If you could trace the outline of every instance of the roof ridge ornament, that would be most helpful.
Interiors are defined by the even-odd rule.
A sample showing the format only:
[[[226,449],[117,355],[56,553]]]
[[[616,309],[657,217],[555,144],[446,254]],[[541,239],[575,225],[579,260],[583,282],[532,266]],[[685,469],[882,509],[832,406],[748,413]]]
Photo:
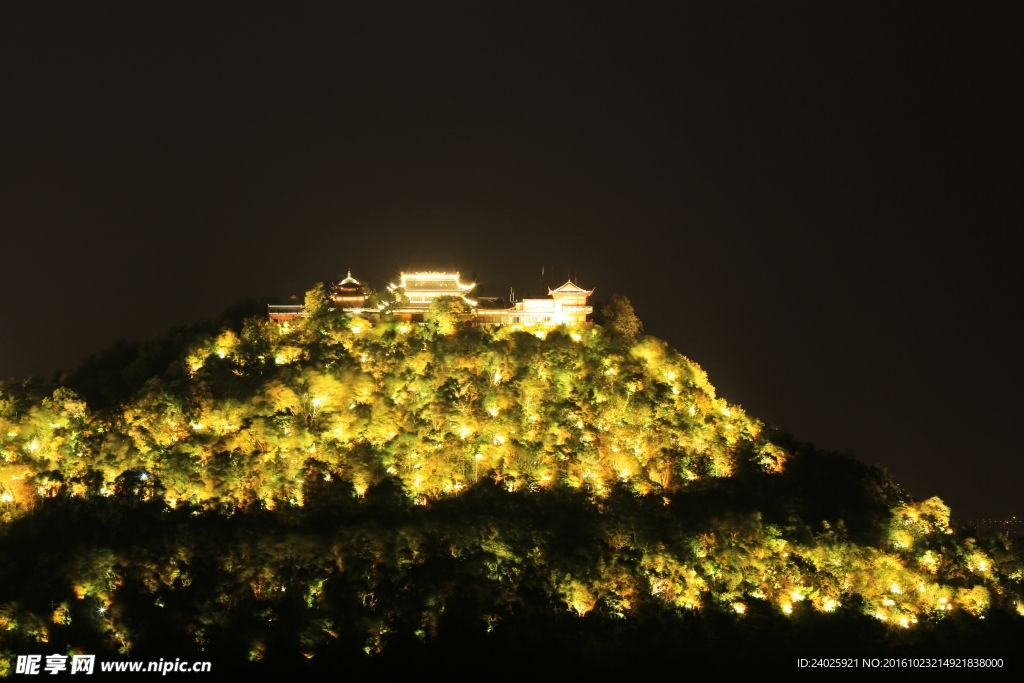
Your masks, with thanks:
[[[360,281],[354,278],[351,273],[351,269],[348,269],[347,273],[347,277],[339,283],[339,287],[340,286],[348,284],[353,284],[361,286],[364,285]]]

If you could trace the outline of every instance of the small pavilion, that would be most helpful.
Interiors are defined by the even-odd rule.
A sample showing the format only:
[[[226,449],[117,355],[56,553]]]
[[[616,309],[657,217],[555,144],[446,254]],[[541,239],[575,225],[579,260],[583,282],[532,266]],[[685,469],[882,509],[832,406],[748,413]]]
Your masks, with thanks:
[[[365,284],[352,277],[351,270],[349,270],[346,278],[336,284],[332,285],[331,292],[331,299],[335,306],[344,310],[359,309],[363,308],[369,295],[369,291]]]

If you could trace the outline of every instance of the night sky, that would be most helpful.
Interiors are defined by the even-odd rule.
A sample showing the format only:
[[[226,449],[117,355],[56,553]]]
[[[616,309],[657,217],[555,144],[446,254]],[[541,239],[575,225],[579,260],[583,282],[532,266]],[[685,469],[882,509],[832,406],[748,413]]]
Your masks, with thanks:
[[[799,438],[885,466],[915,496],[941,495],[959,518],[1023,514],[1021,309],[1023,13],[1018,3],[715,3],[697,7],[643,3],[332,3],[256,11],[254,4],[168,3],[160,13],[148,3],[5,3],[0,11],[0,271],[4,310],[0,327],[0,377],[21,377],[69,369],[121,337],[137,340],[214,315],[241,297],[301,295],[313,282],[353,274],[380,288],[401,270],[456,269],[480,282],[480,294],[538,294],[571,276],[603,298],[615,292],[629,296],[647,329],[701,364],[722,396]]]

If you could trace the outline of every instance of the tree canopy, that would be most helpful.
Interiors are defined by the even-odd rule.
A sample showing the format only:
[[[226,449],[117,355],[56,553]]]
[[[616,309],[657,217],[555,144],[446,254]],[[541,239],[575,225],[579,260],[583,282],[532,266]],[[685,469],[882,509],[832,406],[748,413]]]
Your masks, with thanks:
[[[629,339],[635,339],[642,333],[643,329],[642,323],[636,314],[628,298],[617,294],[612,294],[608,302],[599,311],[604,323],[608,329]]]

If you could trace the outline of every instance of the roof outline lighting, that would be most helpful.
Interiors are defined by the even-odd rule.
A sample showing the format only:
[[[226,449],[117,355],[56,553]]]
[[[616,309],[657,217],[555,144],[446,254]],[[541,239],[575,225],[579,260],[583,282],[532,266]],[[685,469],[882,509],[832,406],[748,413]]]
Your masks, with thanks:
[[[556,294],[584,295],[588,297],[593,294],[594,289],[587,290],[578,286],[569,279],[566,283],[554,289],[548,288],[548,292],[549,296]]]
[[[387,288],[391,291],[401,288],[407,291],[410,289],[409,283],[451,280],[455,286],[452,291],[456,293],[468,292],[472,290],[476,287],[476,283],[464,283],[461,281],[460,272],[426,271],[421,271],[410,273],[402,271],[399,275],[400,284],[389,283]],[[439,289],[448,289],[443,287]]]

